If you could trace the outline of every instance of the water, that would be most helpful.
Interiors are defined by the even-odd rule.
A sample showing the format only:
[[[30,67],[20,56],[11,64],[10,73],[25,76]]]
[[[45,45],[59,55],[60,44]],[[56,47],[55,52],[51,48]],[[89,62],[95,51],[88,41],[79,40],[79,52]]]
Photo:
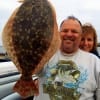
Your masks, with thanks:
[[[0,46],[0,54],[5,54],[6,52],[6,51],[3,46]]]

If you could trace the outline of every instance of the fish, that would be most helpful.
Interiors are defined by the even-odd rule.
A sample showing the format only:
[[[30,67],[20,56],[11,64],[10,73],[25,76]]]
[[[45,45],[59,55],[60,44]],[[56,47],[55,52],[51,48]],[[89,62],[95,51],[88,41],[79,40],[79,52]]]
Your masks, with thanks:
[[[59,35],[56,18],[55,10],[52,4],[47,0],[22,0],[21,5],[17,8],[14,11],[11,15],[4,27],[2,34],[2,37],[3,45],[6,50],[8,55],[13,62],[16,66],[16,67],[21,74],[21,76],[14,86],[13,89],[14,91],[19,93],[23,99],[34,95],[38,95],[39,93],[39,89],[38,83],[36,87],[34,80],[32,79],[32,75],[39,73],[44,67],[44,66],[57,50],[59,48],[60,44],[60,40]]]

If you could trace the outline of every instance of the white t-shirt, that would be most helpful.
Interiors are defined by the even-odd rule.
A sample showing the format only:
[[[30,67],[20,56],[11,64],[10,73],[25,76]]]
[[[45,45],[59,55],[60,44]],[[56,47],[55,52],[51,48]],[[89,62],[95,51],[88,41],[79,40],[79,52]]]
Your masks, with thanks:
[[[83,51],[79,49],[76,53],[68,55],[68,54],[61,53],[59,49],[55,54],[49,61],[46,65],[43,72],[42,76],[40,79],[40,94],[37,98],[36,96],[36,100],[42,100],[42,98],[46,98],[43,100],[94,100],[93,95],[94,97],[94,92],[98,87],[98,78],[100,70],[100,59],[99,59],[94,55]]]

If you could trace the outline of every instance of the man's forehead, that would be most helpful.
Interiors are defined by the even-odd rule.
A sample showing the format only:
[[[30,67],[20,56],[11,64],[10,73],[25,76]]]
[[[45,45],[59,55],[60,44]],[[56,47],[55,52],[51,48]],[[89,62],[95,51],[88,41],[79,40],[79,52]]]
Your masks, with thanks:
[[[66,24],[70,24],[79,25],[80,27],[80,23],[76,20],[72,19],[68,19],[63,22]]]

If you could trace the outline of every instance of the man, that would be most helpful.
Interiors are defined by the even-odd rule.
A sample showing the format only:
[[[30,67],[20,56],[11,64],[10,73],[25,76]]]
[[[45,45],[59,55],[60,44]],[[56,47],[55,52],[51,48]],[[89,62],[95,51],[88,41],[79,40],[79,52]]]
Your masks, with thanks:
[[[82,28],[81,23],[78,19],[73,16],[69,16],[68,18],[64,20],[61,24],[60,29],[61,45],[60,49],[56,52],[54,56],[50,59],[45,68],[44,71],[42,80],[43,90],[44,93],[49,94],[50,100],[94,100],[96,99],[94,97],[96,89],[98,91],[97,94],[100,95],[99,90],[98,84],[99,80],[98,80],[100,69],[100,60],[94,55],[86,52],[79,49],[79,45],[81,40]],[[100,100],[100,99],[98,96],[96,100]],[[40,81],[41,83],[41,80]]]

